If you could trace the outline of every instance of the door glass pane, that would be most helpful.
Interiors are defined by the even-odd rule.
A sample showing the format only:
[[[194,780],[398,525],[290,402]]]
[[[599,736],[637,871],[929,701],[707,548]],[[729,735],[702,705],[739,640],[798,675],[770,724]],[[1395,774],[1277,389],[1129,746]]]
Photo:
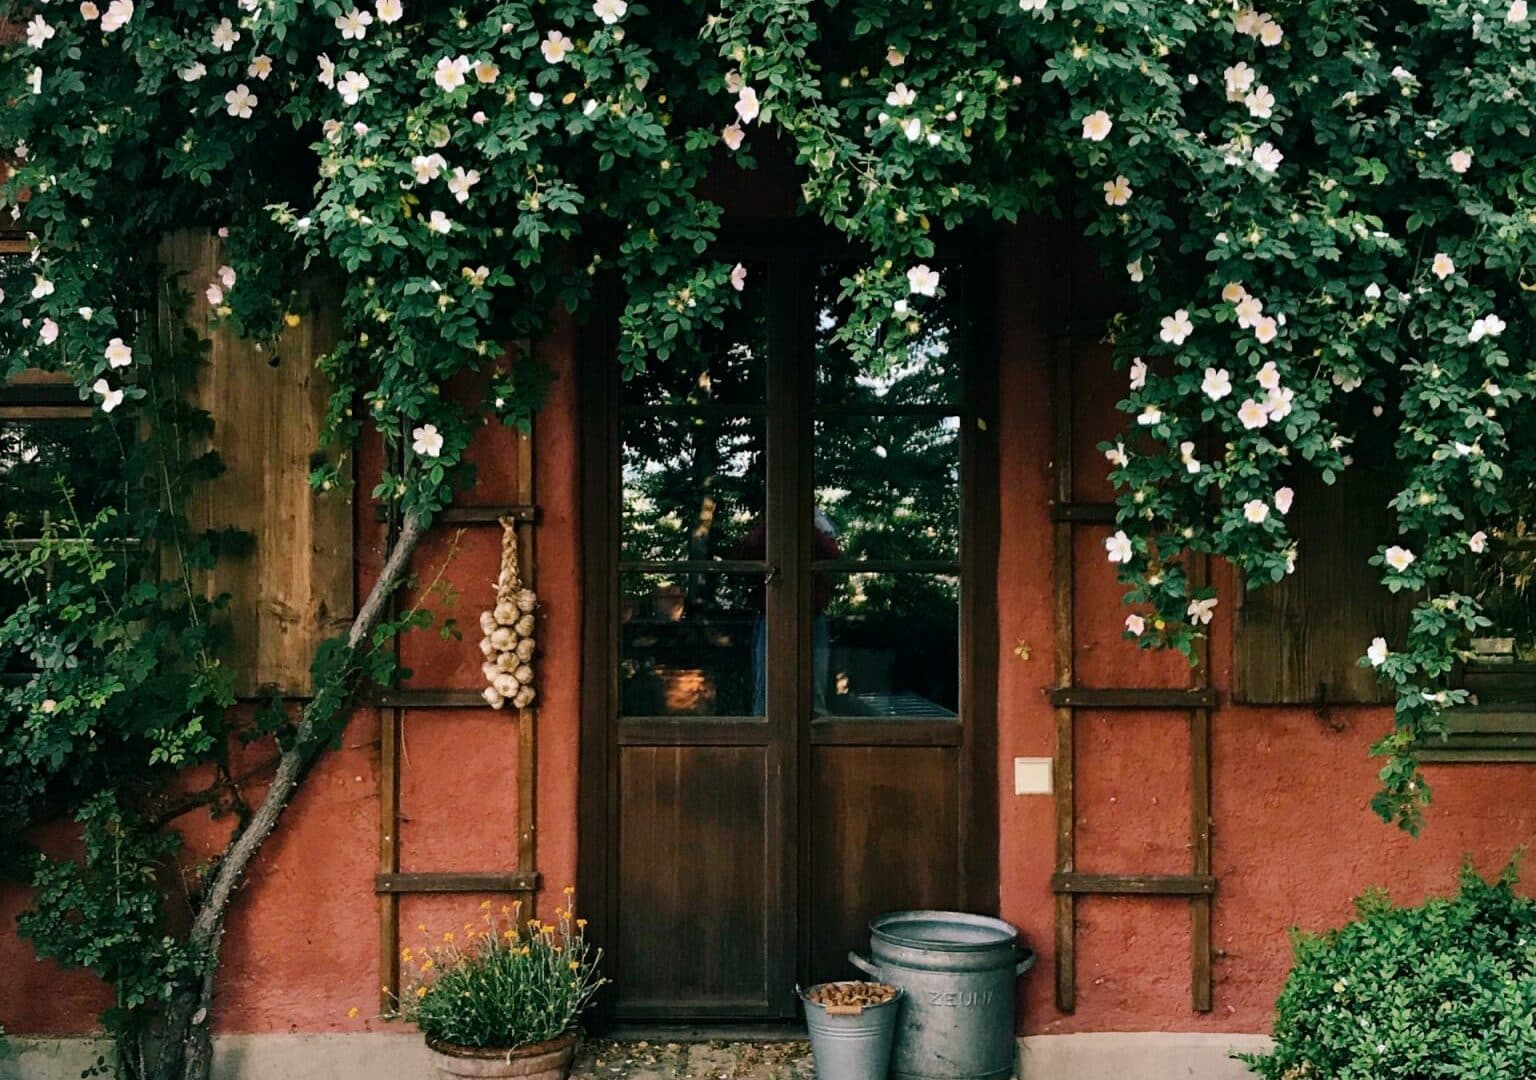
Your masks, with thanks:
[[[626,572],[621,575],[621,706],[624,716],[712,716],[748,717],[764,715],[767,650],[764,629],[764,577],[755,574]]]
[[[958,404],[962,398],[961,370],[957,336],[959,267],[939,265],[945,295],[935,298],[921,298],[919,332],[910,338],[903,361],[883,371],[862,370],[836,336],[846,321],[851,301],[843,297],[842,278],[859,270],[851,263],[830,263],[820,267],[815,284],[815,317],[816,405],[845,407],[885,407],[907,405]]]
[[[764,442],[762,418],[666,415],[629,417],[623,424],[622,559],[635,560],[763,559],[764,555]]]
[[[814,715],[905,720],[954,719],[959,711],[959,578],[952,576],[909,573],[816,575],[816,609],[812,630],[813,655],[812,692]]]
[[[960,433],[958,417],[898,415],[821,420],[816,423],[815,456],[818,558],[941,559],[958,561],[960,509]],[[831,525],[834,544],[825,542],[825,525]]]
[[[768,351],[768,270],[761,265],[748,265],[747,286],[736,298],[740,305],[725,312],[722,329],[705,333],[696,352],[689,354],[678,353],[632,376],[623,386],[623,403],[632,407],[682,406],[716,404],[760,404],[766,400],[766,367]]]

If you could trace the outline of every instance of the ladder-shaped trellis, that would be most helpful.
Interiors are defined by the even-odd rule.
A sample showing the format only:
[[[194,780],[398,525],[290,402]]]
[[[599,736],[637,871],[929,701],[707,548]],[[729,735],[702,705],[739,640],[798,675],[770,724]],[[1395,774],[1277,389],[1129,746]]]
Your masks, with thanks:
[[[1054,420],[1055,496],[1052,508],[1054,581],[1054,688],[1051,695],[1055,719],[1054,781],[1056,820],[1056,861],[1052,884],[1055,895],[1056,1003],[1063,1012],[1076,1009],[1076,906],[1079,897],[1089,895],[1152,895],[1189,898],[1192,936],[1192,1007],[1208,1013],[1212,1006],[1212,899],[1216,884],[1211,872],[1210,811],[1210,725],[1216,695],[1209,685],[1204,640],[1187,689],[1087,688],[1075,686],[1074,535],[1078,526],[1114,523],[1114,504],[1075,503],[1073,476],[1074,432],[1074,358],[1070,319],[1054,348]],[[1130,873],[1077,873],[1075,845],[1076,818],[1074,744],[1076,712],[1081,709],[1142,711],[1186,710],[1190,719],[1190,872],[1186,875]],[[1198,556],[1190,570],[1193,585],[1204,584],[1210,571],[1206,558]],[[1065,282],[1069,276],[1061,271],[1057,281]]]
[[[533,918],[540,879],[536,866],[536,705],[518,710],[506,709],[507,722],[518,724],[518,849],[516,869],[466,872],[403,871],[400,864],[399,824],[404,820],[400,807],[402,738],[405,713],[426,710],[490,709],[479,688],[429,689],[395,687],[380,693],[373,702],[380,710],[379,802],[380,806],[379,867],[374,883],[379,902],[379,921],[381,1006],[387,1013],[393,1006],[400,988],[400,905],[403,896],[435,893],[504,894],[522,902],[524,915]],[[448,508],[435,518],[434,526],[499,529],[504,519],[515,520],[520,564],[524,580],[536,590],[534,526],[538,516],[535,498],[533,437],[531,433],[517,436],[516,505]],[[393,639],[397,662],[400,658],[400,637]],[[390,539],[399,523],[390,521]],[[491,602],[488,586],[484,601]]]

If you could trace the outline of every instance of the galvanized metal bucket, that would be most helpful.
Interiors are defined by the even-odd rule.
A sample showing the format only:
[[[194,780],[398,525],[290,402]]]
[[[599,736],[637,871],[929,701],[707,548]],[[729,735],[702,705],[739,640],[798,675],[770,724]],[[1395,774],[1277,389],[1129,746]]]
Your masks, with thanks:
[[[883,915],[871,921],[871,959],[850,952],[849,960],[868,976],[904,989],[907,1001],[897,1026],[891,1071],[894,1080],[1006,1080],[1014,1075],[1015,1050],[1014,1027],[1016,979],[1035,964],[1034,952],[1021,946],[1017,929],[1003,920],[961,912],[911,911]]]
[[[812,994],[826,984],[820,984],[801,992],[813,1054],[815,1073],[818,1080],[886,1080],[889,1069],[896,1023],[904,994],[898,987],[896,995],[887,1002],[859,1007],[829,1007],[810,999]]]

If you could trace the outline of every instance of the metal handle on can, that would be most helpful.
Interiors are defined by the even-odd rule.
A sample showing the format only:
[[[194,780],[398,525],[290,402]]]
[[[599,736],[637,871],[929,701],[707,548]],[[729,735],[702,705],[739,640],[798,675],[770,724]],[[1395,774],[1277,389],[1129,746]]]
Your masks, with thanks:
[[[878,980],[881,976],[879,968],[871,961],[851,950],[848,956],[849,962],[855,967],[866,974]]]
[[[1022,956],[1016,965],[1016,977],[1021,976],[1035,966],[1036,960],[1036,956],[1033,950],[1026,947],[1021,947]]]

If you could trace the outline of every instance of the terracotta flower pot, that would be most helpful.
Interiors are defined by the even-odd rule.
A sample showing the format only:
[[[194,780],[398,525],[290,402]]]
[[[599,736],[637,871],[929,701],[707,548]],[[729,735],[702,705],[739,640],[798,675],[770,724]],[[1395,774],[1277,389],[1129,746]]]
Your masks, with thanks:
[[[429,1039],[426,1044],[436,1075],[443,1080],[458,1078],[521,1078],[525,1080],[565,1080],[569,1073],[577,1044],[576,1032],[569,1032],[556,1039],[511,1050],[463,1047]]]

